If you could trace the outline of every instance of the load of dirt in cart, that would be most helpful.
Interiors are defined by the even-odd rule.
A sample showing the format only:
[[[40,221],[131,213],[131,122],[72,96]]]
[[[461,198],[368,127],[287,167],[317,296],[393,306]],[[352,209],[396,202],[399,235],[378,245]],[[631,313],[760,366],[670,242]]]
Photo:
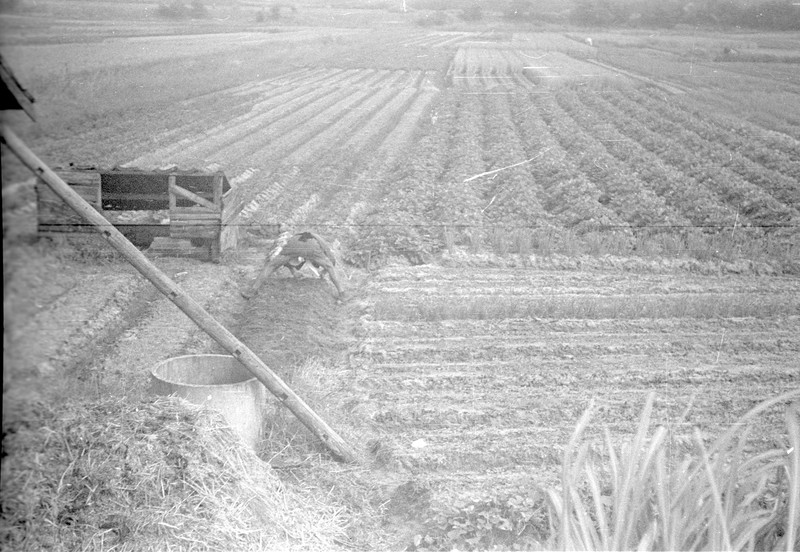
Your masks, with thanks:
[[[191,549],[230,550],[328,550],[338,548],[334,539],[343,538],[344,524],[337,511],[298,489],[285,487],[266,464],[236,438],[220,414],[173,397],[134,402],[111,398],[96,402],[73,402],[63,405],[33,404],[24,417],[4,421],[0,532],[0,547],[18,550],[96,550],[119,549],[154,550]]]

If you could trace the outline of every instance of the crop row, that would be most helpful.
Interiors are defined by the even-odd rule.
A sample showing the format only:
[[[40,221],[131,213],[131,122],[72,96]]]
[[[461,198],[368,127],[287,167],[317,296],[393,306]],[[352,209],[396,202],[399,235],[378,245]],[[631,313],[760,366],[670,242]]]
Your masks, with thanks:
[[[602,193],[599,201],[606,205],[632,226],[684,225],[689,221],[666,204],[665,200],[646,186],[629,166],[621,163],[610,155],[606,149],[593,135],[586,132],[561,108],[553,96],[542,98],[543,106],[541,112],[549,128],[561,145],[566,149],[580,171],[588,177]],[[561,97],[573,93],[568,90],[563,90],[556,96]]]
[[[792,144],[790,138],[751,125],[746,136],[728,129],[728,125],[720,121],[707,118],[704,114],[681,105],[676,102],[666,102],[647,94],[636,91],[632,95],[633,100],[647,110],[671,122],[671,127],[676,128],[682,140],[688,140],[687,144],[700,148],[712,160],[720,166],[730,170],[746,180],[764,189],[788,205],[800,205],[800,142]]]
[[[240,96],[240,103],[251,106],[246,113],[228,120],[213,128],[206,130],[202,140],[197,140],[196,134],[153,152],[136,160],[134,164],[145,166],[158,163],[163,159],[170,159],[180,164],[194,164],[193,159],[204,159],[213,155],[226,161],[238,152],[258,151],[272,137],[284,137],[300,123],[311,121],[323,110],[347,99],[352,93],[345,85],[358,74],[354,71],[340,71],[320,70],[310,74],[302,70],[299,79],[287,77],[261,82],[258,88],[246,91],[250,98]],[[274,152],[279,155],[286,151]]]
[[[413,130],[438,92],[428,82],[429,75],[420,71],[299,69],[276,78],[236,88],[230,93],[229,108],[244,113],[190,138],[173,143],[135,161],[146,164],[167,158],[181,165],[204,165],[216,161],[232,174],[245,169],[247,173],[257,175],[238,186],[236,192],[237,202],[247,206],[247,224],[291,223],[304,226],[311,224],[342,224],[355,203],[361,199],[364,213],[369,197],[385,175],[388,158],[394,161],[410,139]],[[384,160],[379,163],[369,155],[380,149]],[[379,170],[372,178],[364,171],[369,168]],[[356,174],[363,175],[358,184],[351,181]],[[303,202],[310,197],[314,197],[313,203]]]
[[[494,227],[550,228],[558,234],[615,228],[624,234],[637,227],[752,224],[743,208],[740,215],[699,180],[662,160],[663,150],[651,146],[656,133],[614,107],[611,102],[565,88],[556,96],[531,93],[503,94],[460,94],[454,91],[444,94],[431,113],[431,123],[420,130],[419,138],[384,176],[389,183],[373,209],[360,208],[367,221],[366,235],[379,240],[372,244],[374,254],[420,252],[429,252],[454,243],[471,244],[487,236],[486,229]]]
[[[449,70],[449,76],[456,88],[499,88],[512,90],[558,88],[568,84],[604,81],[618,81],[624,78],[614,71],[574,58],[560,52],[529,50],[499,46],[493,47],[464,45],[457,50]]]
[[[485,211],[486,218],[493,224],[512,225],[549,225],[552,218],[545,210],[542,204],[545,194],[540,183],[531,177],[528,166],[518,164],[526,160],[528,153],[525,149],[513,121],[511,114],[511,107],[505,96],[484,96],[486,137],[485,142],[487,164],[486,171],[498,171],[488,179],[487,204]]]
[[[547,228],[557,233],[576,231],[580,233],[612,225],[626,232],[630,224],[600,201],[604,193],[569,160],[571,155],[552,134],[534,98],[524,98],[520,95],[477,95],[446,93],[435,105],[430,124],[421,129],[420,137],[386,176],[389,182],[382,197],[375,199],[373,209],[358,208],[364,214],[358,221],[365,226],[358,239],[359,247],[370,249],[370,255],[398,254],[414,256],[454,244],[476,244],[487,237],[486,230],[493,228]]]
[[[429,216],[441,225],[458,225],[471,227],[481,224],[483,220],[482,211],[484,206],[482,181],[471,178],[485,170],[481,137],[483,133],[482,124],[482,107],[476,95],[457,95],[455,99],[455,118],[450,129],[451,152],[437,185],[436,195]]]
[[[361,247],[358,242],[359,233],[358,224],[364,221],[367,215],[374,215],[374,205],[384,193],[383,183],[406,147],[411,141],[418,124],[428,112],[437,95],[436,91],[424,88],[416,94],[407,106],[392,113],[387,113],[389,119],[384,124],[380,135],[373,138],[377,146],[366,156],[362,156],[362,163],[356,165],[346,182],[339,177],[340,194],[331,209],[320,215],[322,223],[332,226],[342,223],[341,213],[348,212],[344,220],[344,226],[347,231],[345,237],[351,242],[349,246],[350,254],[357,258]]]
[[[800,219],[797,210],[780,202],[767,192],[719,164],[711,153],[713,146],[704,140],[700,140],[682,127],[664,119],[636,103],[632,97],[610,89],[603,92],[600,98],[610,106],[620,119],[638,122],[627,126],[635,133],[641,128],[647,129],[643,144],[650,149],[659,153],[660,158],[713,190],[736,212],[758,225],[767,226],[789,224]]]
[[[355,224],[354,205],[361,204],[357,209],[359,215],[364,210],[378,189],[395,155],[410,138],[410,132],[433,97],[433,93],[409,88],[401,91],[377,111],[366,118],[358,130],[347,140],[338,140],[329,161],[322,166],[314,165],[305,178],[315,183],[317,189],[325,192],[324,208],[314,213],[313,223],[329,227],[342,226],[351,231],[350,225]]]
[[[730,151],[739,153],[754,162],[776,172],[800,180],[800,142],[787,135],[760,127],[746,121],[725,119],[694,108],[674,98],[669,103],[650,94],[635,93],[636,101],[649,109],[653,110],[668,120],[678,123],[685,129],[694,133],[709,143],[724,146]]]
[[[691,177],[682,174],[675,168],[664,164],[656,153],[649,150],[621,130],[622,126],[629,126],[635,123],[622,119],[616,118],[601,109],[602,105],[593,103],[593,95],[581,95],[568,91],[562,91],[557,98],[559,103],[587,135],[596,137],[612,159],[604,158],[604,161],[628,167],[636,180],[645,188],[650,190],[659,197],[679,216],[688,219],[692,224],[700,226],[715,226],[726,225],[732,222],[730,210],[723,204],[717,196]]]
[[[403,47],[413,46],[426,48],[452,46],[460,42],[469,38],[475,38],[479,36],[477,33],[457,32],[441,32],[439,33],[424,33],[412,38],[405,39],[399,44]]]
[[[300,69],[257,86],[237,89],[235,95],[250,111],[210,131],[203,139],[180,145],[186,158],[225,161],[230,168],[246,158],[257,157],[259,178],[247,187],[275,186],[293,193],[282,193],[270,203],[270,217],[280,220],[292,215],[297,223],[349,227],[334,237],[347,240],[346,255],[361,262],[399,253],[419,262],[431,253],[453,245],[496,245],[507,229],[526,232],[525,240],[551,240],[558,245],[609,236],[609,244],[629,252],[637,239],[653,235],[637,228],[704,226],[750,226],[755,237],[762,226],[791,224],[798,219],[787,169],[770,169],[705,138],[716,121],[697,121],[689,128],[680,127],[685,117],[630,86],[599,90],[561,87],[557,94],[541,94],[527,86],[510,89],[454,89],[441,93],[426,85],[425,72],[312,70]],[[516,61],[508,49],[494,48],[482,61],[514,73]],[[737,164],[722,165],[724,152],[736,153]],[[302,198],[317,194],[312,209],[302,209]],[[761,186],[765,178],[783,185]],[[783,159],[780,152],[769,158],[776,163]]]
[[[663,173],[668,171],[671,179],[659,182],[664,194],[673,195],[673,204],[677,207],[682,201],[695,197],[697,202],[687,203],[683,206],[687,216],[698,224],[727,226],[732,224],[747,225],[751,223],[745,213],[738,213],[739,204],[731,205],[721,190],[709,185],[706,176],[713,176],[714,166],[707,167],[703,162],[684,167],[687,152],[682,151],[681,145],[676,143],[668,137],[648,127],[641,121],[618,109],[598,96],[581,95],[580,99],[588,108],[600,113],[609,121],[616,121],[615,126],[624,138],[649,152],[657,166],[639,166],[638,171],[649,172]],[[697,220],[698,215],[702,217],[710,212],[713,216],[705,221]],[[692,169],[696,168],[707,169],[705,173]]]
[[[299,173],[292,177],[288,186],[295,192],[282,197],[270,208],[278,214],[289,212],[307,192],[320,194],[320,201],[313,211],[309,210],[304,219],[294,220],[296,224],[319,224],[327,220],[343,221],[349,208],[351,198],[369,195],[354,189],[353,176],[376,149],[394,129],[398,120],[398,114],[403,113],[411,106],[419,93],[419,89],[409,88],[403,89],[385,88],[377,91],[355,109],[350,110],[305,143],[301,150],[285,159],[283,165],[301,167]]]
[[[507,59],[503,58],[500,51],[491,49],[468,47],[462,47],[457,50],[450,71],[453,84],[459,88],[482,88],[500,86],[506,87],[514,85],[513,68]]]
[[[355,101],[349,102],[339,111],[324,114],[314,121],[317,125],[315,134],[304,141],[302,147],[288,156],[284,157],[284,161],[294,164],[303,164],[316,161],[317,152],[335,148],[346,143],[351,139],[359,139],[354,133],[368,123],[372,117],[393,99],[398,96],[398,90],[387,88],[367,92],[363,97],[360,93],[355,96]]]
[[[526,151],[525,158],[532,160],[526,164],[531,179],[539,185],[543,192],[543,207],[562,227],[585,231],[596,229],[605,226],[625,228],[629,225],[616,213],[600,201],[602,193],[575,165],[573,161],[552,133],[547,123],[542,116],[541,97],[533,94],[529,96],[518,94],[511,97],[511,115]]]
[[[415,261],[421,261],[430,241],[424,232],[430,230],[430,223],[424,214],[430,209],[445,162],[450,151],[449,127],[448,120],[455,115],[453,104],[440,99],[432,100],[430,107],[431,118],[419,126],[417,137],[404,153],[403,158],[377,176],[386,181],[379,194],[371,198],[369,207],[360,207],[361,214],[351,221],[359,226],[358,234],[351,235],[350,259],[354,261],[367,264],[374,258],[390,255],[403,255]]]

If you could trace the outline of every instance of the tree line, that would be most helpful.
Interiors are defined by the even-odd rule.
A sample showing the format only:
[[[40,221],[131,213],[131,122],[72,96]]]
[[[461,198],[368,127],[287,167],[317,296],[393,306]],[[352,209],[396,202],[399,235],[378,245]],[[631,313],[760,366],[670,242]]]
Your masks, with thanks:
[[[604,27],[608,26],[653,27],[671,28],[681,24],[769,30],[800,30],[800,4],[791,0],[770,0],[760,3],[746,3],[736,0],[577,0],[570,14],[570,21],[580,25]],[[515,0],[514,4],[519,4],[521,0]]]

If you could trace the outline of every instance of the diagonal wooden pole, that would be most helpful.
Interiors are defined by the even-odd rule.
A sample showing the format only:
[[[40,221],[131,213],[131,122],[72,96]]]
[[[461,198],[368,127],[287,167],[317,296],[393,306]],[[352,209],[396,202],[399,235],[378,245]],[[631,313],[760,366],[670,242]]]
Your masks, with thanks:
[[[356,461],[356,453],[347,443],[257,356],[214,318],[165,274],[149,261],[144,254],[129,241],[107,220],[37,157],[7,125],[2,124],[0,128],[2,140],[17,156],[67,204],[81,216],[95,226],[102,236],[132,264],[135,268],[203,330],[240,362],[315,435],[319,437],[336,459],[350,462]]]

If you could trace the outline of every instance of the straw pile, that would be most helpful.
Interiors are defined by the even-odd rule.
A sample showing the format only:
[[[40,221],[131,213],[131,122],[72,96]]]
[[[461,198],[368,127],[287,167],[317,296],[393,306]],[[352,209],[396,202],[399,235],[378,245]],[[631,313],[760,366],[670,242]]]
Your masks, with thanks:
[[[75,403],[54,407],[44,404],[34,405],[22,420],[4,422],[0,531],[0,548],[19,550],[333,550],[345,531],[340,513],[302,490],[286,488],[263,462],[239,441],[219,414],[173,397],[130,403],[115,398],[93,403]]]

